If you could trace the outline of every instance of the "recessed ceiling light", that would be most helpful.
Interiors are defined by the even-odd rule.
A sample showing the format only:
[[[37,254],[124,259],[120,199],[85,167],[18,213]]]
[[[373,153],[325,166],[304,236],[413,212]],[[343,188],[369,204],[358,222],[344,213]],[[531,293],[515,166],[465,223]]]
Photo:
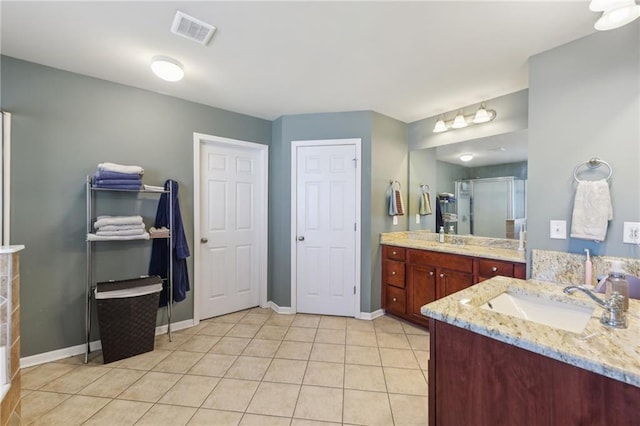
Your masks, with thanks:
[[[165,57],[154,57],[151,64],[151,68],[154,73],[160,78],[167,81],[174,82],[181,80],[184,76],[183,66],[177,61],[171,58]]]
[[[466,162],[470,161],[474,158],[473,155],[474,154],[463,154],[459,157],[461,161]]]

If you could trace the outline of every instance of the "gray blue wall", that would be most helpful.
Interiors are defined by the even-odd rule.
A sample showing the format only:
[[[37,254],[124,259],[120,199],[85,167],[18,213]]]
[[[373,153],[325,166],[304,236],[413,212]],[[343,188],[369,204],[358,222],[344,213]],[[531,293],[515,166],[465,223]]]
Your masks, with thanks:
[[[394,119],[368,111],[295,115],[281,117],[273,123],[272,144],[270,148],[270,218],[269,265],[270,299],[279,306],[287,307],[291,305],[291,260],[290,242],[292,237],[290,228],[291,148],[292,141],[303,140],[358,138],[362,139],[361,226],[361,311],[370,312],[380,308],[379,237],[380,232],[406,229],[406,219],[401,220],[399,226],[391,228],[391,219],[386,216],[385,193],[389,179],[399,179],[404,184],[407,178],[407,164],[406,125]]]
[[[189,245],[193,249],[193,131],[265,144],[271,141],[271,122],[154,93],[2,56],[2,107],[12,112],[12,157],[11,242],[27,245],[21,255],[21,317],[22,357],[82,344],[84,339],[85,261],[85,176],[94,172],[98,163],[106,161],[144,166],[144,183],[162,185],[165,179],[172,178],[179,182],[181,210]],[[128,278],[148,272],[149,242],[98,243],[94,266],[98,280]],[[139,207],[146,223],[153,223],[158,196],[123,201],[101,196],[99,206],[104,213],[127,214]],[[174,306],[174,321],[192,318],[192,292],[186,300]],[[193,279],[192,258],[188,269]]]
[[[640,21],[612,31],[600,32],[530,58],[529,130],[528,248],[552,250],[582,254],[583,248],[590,248],[593,254],[637,258],[640,254],[640,247],[622,243],[623,221],[640,221]],[[610,163],[613,169],[613,177],[610,182],[613,205],[613,219],[609,224],[606,240],[600,243],[577,239],[549,240],[549,219],[566,220],[569,229],[576,185],[573,178],[574,166],[597,156]]]
[[[373,130],[371,156],[370,185],[371,203],[368,209],[363,204],[363,217],[370,217],[371,223],[368,248],[363,241],[362,254],[369,248],[371,255],[366,260],[363,256],[362,297],[362,312],[372,312],[381,308],[381,253],[379,241],[381,232],[404,231],[408,229],[407,224],[411,218],[409,214],[399,217],[398,225],[393,225],[392,217],[388,216],[387,190],[390,180],[396,180],[401,183],[402,194],[405,207],[408,210],[408,161],[407,124],[378,113],[373,113]],[[366,293],[368,289],[364,285],[370,281],[370,297]],[[363,194],[366,189],[363,184]],[[370,305],[366,299],[370,299]]]

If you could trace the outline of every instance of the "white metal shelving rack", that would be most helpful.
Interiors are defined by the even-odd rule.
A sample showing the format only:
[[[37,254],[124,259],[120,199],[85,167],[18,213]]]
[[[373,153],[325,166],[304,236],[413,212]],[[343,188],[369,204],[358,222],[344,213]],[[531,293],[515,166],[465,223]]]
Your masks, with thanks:
[[[92,176],[87,176],[86,183],[86,294],[85,324],[86,334],[85,363],[87,363],[90,350],[91,319],[93,292],[96,286],[93,276],[93,245],[98,242],[105,242],[113,244],[120,244],[124,241],[141,240],[145,240],[145,238],[134,238],[126,240],[115,240],[107,238],[101,238],[92,232],[92,227],[94,219],[94,208],[96,201],[96,193],[103,192],[137,194],[143,193],[146,194],[167,194],[169,198],[169,237],[161,237],[167,240],[168,248],[168,262],[169,268],[168,275],[166,280],[168,292],[167,305],[167,331],[170,341],[172,341],[171,328],[171,321],[173,297],[173,285],[172,281],[173,273],[173,256],[172,252],[173,242],[173,233],[171,229],[173,222],[172,186],[170,184],[168,190],[161,191],[149,190],[131,190],[100,188],[92,187]]]

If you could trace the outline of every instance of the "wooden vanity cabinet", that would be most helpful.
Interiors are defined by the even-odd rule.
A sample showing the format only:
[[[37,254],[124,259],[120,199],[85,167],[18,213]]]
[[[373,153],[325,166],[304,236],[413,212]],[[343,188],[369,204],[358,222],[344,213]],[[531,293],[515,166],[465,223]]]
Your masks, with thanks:
[[[524,264],[488,259],[478,259],[478,282],[486,280],[498,275],[502,276],[511,277],[522,279],[526,279],[526,269]]]
[[[406,282],[405,271],[405,261],[406,249],[392,246],[383,246],[382,255],[382,303],[387,312],[400,316],[406,315],[406,295],[405,286]]]
[[[386,312],[403,318],[416,324],[428,327],[428,319],[420,313],[420,308],[426,304],[464,289],[480,281],[499,275],[525,279],[525,265],[517,263],[425,250],[382,245],[382,306]]]
[[[638,407],[640,403],[640,388],[598,374],[443,322],[431,319],[429,327],[430,337],[430,350],[428,368],[428,409],[430,426],[451,426],[470,425],[479,426],[512,425],[542,426],[555,425],[638,425]]]

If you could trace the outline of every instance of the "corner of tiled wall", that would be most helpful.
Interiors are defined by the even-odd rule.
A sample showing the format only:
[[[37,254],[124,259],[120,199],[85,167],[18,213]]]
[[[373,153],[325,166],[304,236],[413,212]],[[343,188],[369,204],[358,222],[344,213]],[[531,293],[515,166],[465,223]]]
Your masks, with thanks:
[[[0,404],[0,426],[21,425],[21,405],[20,398],[21,394],[20,359],[20,302],[19,298],[20,290],[19,257],[19,253],[8,253],[6,254],[0,254],[0,278],[11,280],[11,286],[12,310],[11,314],[12,328],[11,335],[12,339],[11,344],[11,350],[10,387]]]

